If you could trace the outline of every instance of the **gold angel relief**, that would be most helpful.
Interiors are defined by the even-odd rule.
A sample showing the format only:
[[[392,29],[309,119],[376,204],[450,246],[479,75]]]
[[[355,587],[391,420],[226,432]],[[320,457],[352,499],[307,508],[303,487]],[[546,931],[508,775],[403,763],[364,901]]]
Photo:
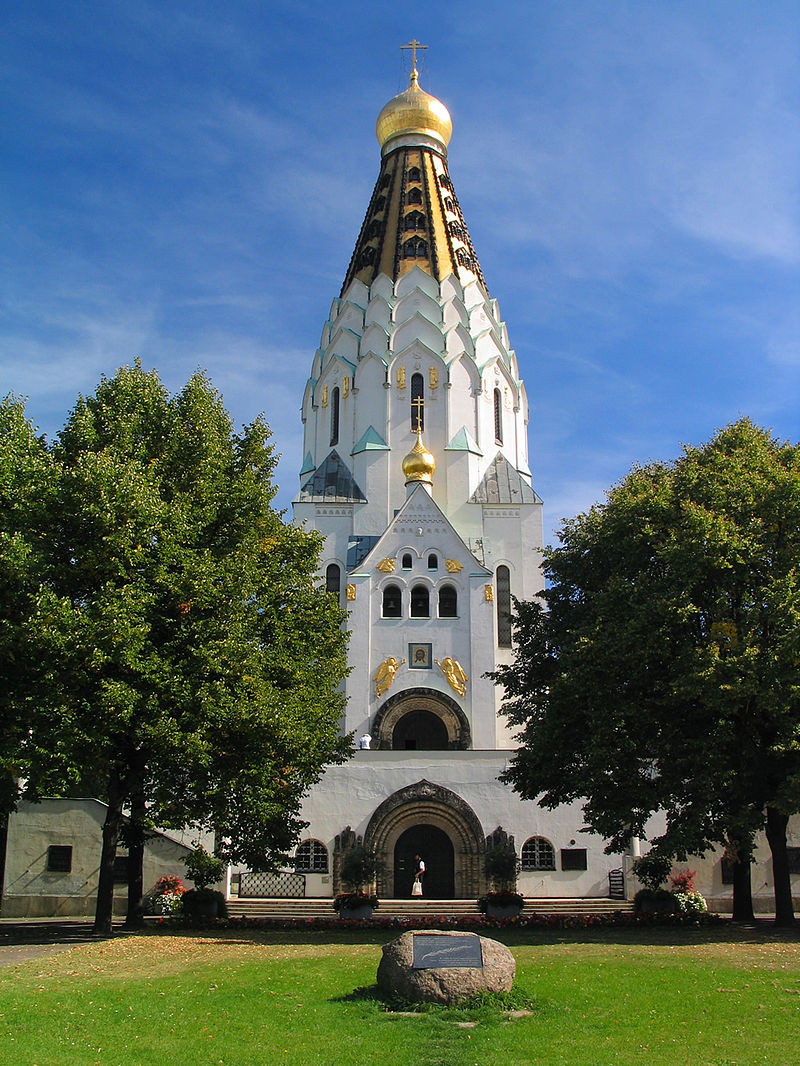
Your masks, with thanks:
[[[451,688],[463,697],[465,695],[468,678],[461,664],[456,660],[448,656],[443,661],[435,660],[436,665],[441,669]]]
[[[398,669],[402,665],[407,661],[404,658],[399,661],[394,657],[388,657],[379,666],[373,678],[375,685],[375,695],[379,698],[391,687]]]
[[[378,570],[385,573],[393,573],[395,568],[395,560],[389,557],[384,557],[377,565]]]
[[[447,573],[460,573],[463,568],[463,564],[457,560],[453,559],[446,559],[445,562]]]

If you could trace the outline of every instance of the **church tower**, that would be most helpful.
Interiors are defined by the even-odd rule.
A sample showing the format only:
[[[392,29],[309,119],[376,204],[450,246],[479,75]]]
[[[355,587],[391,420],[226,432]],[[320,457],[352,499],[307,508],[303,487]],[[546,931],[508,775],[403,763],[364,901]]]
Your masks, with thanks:
[[[303,815],[310,823],[298,870],[316,854],[320,869],[305,867],[312,896],[336,891],[337,857],[354,835],[378,850],[384,868],[377,887],[382,896],[410,895],[413,855],[427,859],[426,896],[472,897],[484,887],[482,861],[487,837],[499,827],[523,840],[541,840],[547,870],[556,844],[550,837],[576,834],[581,814],[570,812],[567,827],[545,837],[535,830],[560,820],[521,800],[497,780],[513,742],[498,712],[500,692],[484,675],[511,657],[510,598],[531,599],[542,587],[542,504],[533,487],[527,445],[528,407],[526,392],[496,299],[490,296],[446,162],[452,119],[443,103],[421,89],[414,55],[409,87],[380,110],[376,130],[381,152],[379,173],[340,293],[332,303],[303,397],[304,457],[293,520],[324,533],[322,580],[348,610],[350,638],[344,731],[372,741],[344,766],[330,768],[305,804]]]

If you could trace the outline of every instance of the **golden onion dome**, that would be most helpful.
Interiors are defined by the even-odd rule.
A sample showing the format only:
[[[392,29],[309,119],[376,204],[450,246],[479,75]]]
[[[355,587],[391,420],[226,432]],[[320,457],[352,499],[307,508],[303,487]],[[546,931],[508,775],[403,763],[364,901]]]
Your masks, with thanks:
[[[425,447],[422,441],[421,430],[417,429],[417,440],[413,448],[403,459],[402,468],[407,484],[414,482],[420,482],[432,485],[433,477],[436,467],[435,458]]]
[[[393,138],[421,135],[436,140],[446,149],[452,133],[452,121],[448,110],[441,101],[422,90],[418,83],[418,73],[415,68],[411,74],[409,88],[392,99],[382,109],[376,122],[376,132],[382,151]]]

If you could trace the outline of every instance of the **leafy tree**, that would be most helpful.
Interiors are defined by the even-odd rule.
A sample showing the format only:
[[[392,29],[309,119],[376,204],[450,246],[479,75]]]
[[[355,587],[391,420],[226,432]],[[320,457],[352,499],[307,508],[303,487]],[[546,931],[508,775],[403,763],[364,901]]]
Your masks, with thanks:
[[[29,620],[34,608],[37,591],[45,570],[43,551],[47,509],[53,481],[53,464],[44,442],[26,417],[24,403],[10,395],[0,402],[0,668],[2,675],[0,686],[0,898],[2,893],[8,821],[9,815],[16,809],[19,793],[18,780],[27,773],[26,763],[32,748],[31,732],[36,720],[35,688],[39,659],[31,640]]]
[[[302,796],[326,763],[345,759],[350,742],[339,735],[346,640],[340,610],[315,584],[320,538],[284,524],[272,505],[274,460],[267,426],[259,419],[237,436],[215,390],[199,374],[171,399],[154,372],[145,373],[138,363],[101,382],[94,396],[80,399],[53,448],[62,470],[51,518],[52,583],[39,597],[38,624],[53,664],[50,694],[53,758],[39,762],[32,777],[39,791],[61,791],[68,776],[107,801],[95,926],[110,931],[113,893],[113,862],[127,804],[131,811],[132,866],[141,870],[141,842],[150,825],[194,825],[216,831],[220,856],[265,868],[282,857],[301,829],[298,811]],[[134,875],[129,886],[134,898],[142,894]],[[134,917],[139,898],[129,899],[129,917]]]
[[[682,857],[720,843],[734,862],[734,917],[752,917],[749,870],[755,832],[766,824],[773,857],[778,922],[793,921],[786,852],[786,821],[800,806],[800,706],[797,668],[800,656],[800,452],[744,418],[722,430],[704,447],[687,447],[675,462],[635,468],[601,503],[563,526],[559,547],[547,551],[545,601],[516,604],[516,660],[493,675],[505,688],[505,711],[523,743],[506,776],[518,791],[551,807],[584,796],[587,825],[609,839],[609,850],[623,849],[658,809],[666,812],[667,831],[653,842],[655,852]]]

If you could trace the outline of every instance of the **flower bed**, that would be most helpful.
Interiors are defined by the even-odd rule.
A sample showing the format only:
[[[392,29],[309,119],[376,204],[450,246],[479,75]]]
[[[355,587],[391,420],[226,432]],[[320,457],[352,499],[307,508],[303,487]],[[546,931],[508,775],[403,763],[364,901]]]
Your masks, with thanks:
[[[514,918],[496,919],[479,916],[402,918],[398,917],[376,917],[366,920],[321,917],[289,919],[277,919],[236,917],[227,919],[188,921],[181,917],[161,918],[158,923],[181,927],[190,927],[276,931],[331,931],[376,930],[447,929],[474,931],[497,929],[566,930],[613,928],[637,928],[655,926],[694,927],[722,923],[725,919],[713,914],[678,914],[640,916],[625,912],[615,912],[608,915],[574,915],[552,914],[520,915]]]

